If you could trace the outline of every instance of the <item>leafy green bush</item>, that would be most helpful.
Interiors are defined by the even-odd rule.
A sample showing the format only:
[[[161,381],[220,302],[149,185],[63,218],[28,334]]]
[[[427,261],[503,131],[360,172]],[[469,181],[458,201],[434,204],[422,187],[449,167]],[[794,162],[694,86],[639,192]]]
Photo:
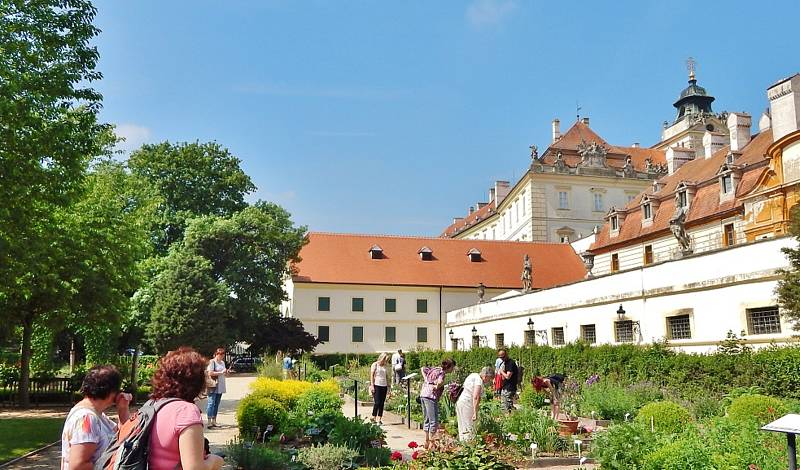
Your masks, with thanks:
[[[268,425],[272,425],[275,432],[282,431],[285,429],[288,416],[286,409],[282,404],[270,398],[263,397],[256,394],[251,394],[242,399],[237,408],[237,419],[239,430],[241,436],[251,436],[255,427],[259,427],[260,431],[265,431]]]
[[[499,400],[482,400],[479,406],[479,410],[477,414],[476,431],[478,435],[484,435],[491,434],[499,437],[503,433],[502,420],[506,415],[502,410]]]
[[[635,419],[636,422],[648,428],[652,425],[656,433],[663,434],[675,434],[681,432],[691,421],[691,415],[687,409],[676,403],[668,401],[661,401],[648,404],[641,408]]]
[[[666,443],[646,456],[643,463],[643,470],[706,470],[714,467],[711,462],[712,458],[711,454],[707,448],[695,433],[686,433],[677,440]]]
[[[626,413],[635,414],[636,402],[634,395],[628,393],[623,387],[605,382],[601,382],[593,385],[584,387],[580,395],[579,406],[581,415],[586,416],[591,416],[591,412],[595,412],[595,417],[599,419],[623,420]]]
[[[507,433],[514,434],[518,436],[516,443],[527,449],[531,442],[535,442],[538,444],[540,451],[548,452],[552,452],[556,450],[558,446],[558,423],[552,419],[543,412],[536,409],[524,407],[509,415],[503,423],[503,430]]]
[[[591,454],[601,465],[604,470],[624,470],[641,469],[646,456],[658,445],[656,435],[650,432],[648,428],[638,423],[632,422],[628,422],[611,426],[607,431],[598,433],[592,446]]]
[[[366,448],[364,455],[364,464],[369,466],[370,468],[375,467],[380,467],[389,465],[392,452],[388,447],[379,447],[377,448]]]
[[[288,462],[287,455],[279,450],[265,445],[259,444],[252,445],[246,444],[240,440],[236,440],[230,442],[226,447],[225,456],[225,460],[235,468],[243,470],[260,470],[267,469],[282,470],[287,468]]]
[[[634,406],[636,410],[649,403],[664,400],[664,392],[660,387],[650,382],[644,382],[639,382],[628,386],[626,390],[633,398]]]
[[[275,379],[282,379],[282,364],[277,364],[273,361],[268,358],[258,365],[256,369],[258,375],[262,377],[270,378]]]
[[[341,413],[344,402],[338,393],[329,389],[317,388],[312,388],[302,393],[294,406],[293,411],[300,414],[313,414],[331,412]]]
[[[762,426],[782,416],[788,412],[788,407],[780,400],[773,397],[757,394],[751,395],[743,395],[733,400],[727,409],[727,415],[733,422],[748,423],[756,423]]]
[[[536,409],[543,407],[546,403],[545,404],[546,395],[542,392],[538,392],[531,386],[529,386],[524,388],[520,395],[519,400],[519,404],[525,407]]]
[[[346,418],[342,416],[337,420],[333,430],[328,434],[329,443],[341,446],[345,446],[356,451],[362,455],[367,448],[373,447],[373,442],[378,441],[384,443],[385,434],[383,430],[377,425],[365,422],[358,418]]]
[[[427,469],[470,470],[514,470],[515,467],[509,462],[504,461],[505,455],[501,455],[489,448],[482,442],[479,441],[474,443],[463,446],[452,452],[438,451],[430,452],[423,455],[420,459],[420,463]]]
[[[20,368],[10,364],[0,363],[0,386],[6,386],[13,382],[18,381],[20,376],[19,373]]]

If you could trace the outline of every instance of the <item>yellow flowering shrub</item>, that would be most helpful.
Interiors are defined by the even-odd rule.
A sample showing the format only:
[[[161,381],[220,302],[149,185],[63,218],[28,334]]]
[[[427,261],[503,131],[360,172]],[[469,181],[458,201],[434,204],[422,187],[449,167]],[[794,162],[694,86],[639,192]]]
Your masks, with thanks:
[[[288,409],[293,408],[298,399],[305,393],[310,390],[319,390],[339,394],[339,388],[337,382],[331,379],[316,383],[296,380],[281,380],[270,378],[260,377],[251,384],[251,389],[254,395],[273,399],[284,405]]]

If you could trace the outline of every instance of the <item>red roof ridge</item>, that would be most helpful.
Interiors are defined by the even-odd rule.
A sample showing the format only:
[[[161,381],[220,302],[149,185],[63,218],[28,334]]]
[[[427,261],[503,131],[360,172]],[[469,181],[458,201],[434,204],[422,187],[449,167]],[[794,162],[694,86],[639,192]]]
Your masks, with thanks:
[[[539,241],[509,240],[477,239],[460,239],[440,237],[391,234],[371,234],[357,233],[337,232],[315,231],[309,231],[308,235],[338,236],[347,237],[372,238],[409,239],[442,242],[450,242],[467,243],[471,242],[501,244],[516,244],[539,245],[565,245],[561,242]]]

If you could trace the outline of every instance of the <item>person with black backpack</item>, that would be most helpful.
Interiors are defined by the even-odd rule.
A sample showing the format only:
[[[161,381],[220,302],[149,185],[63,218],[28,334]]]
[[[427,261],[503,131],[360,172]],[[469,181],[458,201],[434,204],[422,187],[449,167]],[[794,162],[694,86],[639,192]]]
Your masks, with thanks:
[[[108,445],[113,439],[118,427],[104,412],[115,405],[119,421],[124,422],[129,419],[129,403],[132,399],[131,395],[120,391],[122,380],[120,373],[112,364],[92,367],[87,373],[80,388],[84,398],[71,409],[66,419],[62,433],[62,449],[61,470],[76,470],[91,469]]]

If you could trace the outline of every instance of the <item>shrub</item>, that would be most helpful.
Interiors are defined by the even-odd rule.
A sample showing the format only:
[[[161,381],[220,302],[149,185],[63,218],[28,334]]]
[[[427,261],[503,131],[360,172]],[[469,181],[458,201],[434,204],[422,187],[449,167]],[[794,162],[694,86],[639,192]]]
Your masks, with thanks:
[[[733,422],[748,423],[757,423],[760,427],[782,416],[788,412],[788,407],[780,400],[773,397],[757,394],[751,395],[743,395],[737,398],[733,399],[727,410],[727,415]]]
[[[519,400],[520,405],[530,408],[535,409],[541,408],[546,404],[545,401],[546,398],[544,392],[537,392],[533,387],[529,386],[524,388],[520,395]]]
[[[423,454],[419,461],[427,469],[475,470],[513,470],[515,467],[504,459],[506,452],[502,451],[499,453],[494,451],[483,443],[477,442],[465,445],[452,452],[436,451]]]
[[[626,413],[635,414],[636,402],[633,395],[627,393],[625,389],[617,385],[611,384],[606,382],[602,382],[588,387],[584,387],[580,397],[579,404],[580,411],[583,416],[591,416],[591,412],[595,412],[595,417],[600,419],[623,420]]]
[[[374,442],[383,443],[385,435],[383,430],[377,425],[365,422],[360,419],[355,417],[349,419],[341,416],[337,421],[333,429],[328,436],[330,444],[344,446],[362,453],[368,448],[375,447]]]
[[[664,400],[664,393],[660,387],[650,382],[638,382],[627,387],[627,391],[632,397],[635,409],[637,410],[647,404],[653,402]]]
[[[483,400],[480,402],[476,425],[476,431],[478,435],[483,435],[490,434],[500,436],[503,431],[501,420],[501,416],[505,416],[507,414],[501,410],[501,405],[499,400]]]
[[[558,423],[542,412],[538,410],[529,408],[523,408],[511,414],[503,423],[503,430],[507,433],[518,435],[517,443],[521,445],[526,449],[531,442],[536,442],[540,450],[546,452],[551,452],[555,451],[558,445]]]
[[[257,395],[275,400],[281,403],[289,410],[293,409],[298,399],[305,393],[312,389],[317,390],[330,391],[331,393],[338,394],[339,390],[338,384],[333,380],[328,380],[317,383],[295,380],[279,380],[270,378],[260,377],[255,380],[251,385],[252,394]]]
[[[364,464],[369,466],[369,468],[386,466],[390,464],[390,459],[392,451],[386,447],[380,447],[376,448],[369,448],[365,450],[364,459]]]
[[[261,444],[249,445],[240,440],[232,441],[226,446],[225,460],[235,468],[243,470],[260,470],[267,469],[282,470],[287,468],[288,461],[287,455],[276,449]]]
[[[782,435],[760,431],[757,425],[737,423],[726,417],[712,419],[703,424],[704,433],[702,441],[712,454],[712,464],[708,467],[720,470],[733,470],[748,469],[752,465],[761,470],[782,470],[788,467],[785,448],[785,439]]]
[[[312,470],[330,470],[343,468],[346,465],[352,464],[354,460],[360,453],[348,447],[329,444],[319,446],[314,446],[301,449],[298,453],[297,457],[297,461],[303,464]]]
[[[241,436],[251,436],[255,427],[258,427],[262,432],[265,431],[268,425],[273,425],[275,432],[282,431],[285,429],[287,421],[287,412],[285,407],[280,403],[272,399],[258,395],[252,394],[241,400],[237,409],[237,419],[239,430]]]
[[[628,422],[611,426],[607,431],[598,433],[593,444],[591,453],[598,461],[604,470],[628,470],[642,468],[645,457],[654,449],[657,443],[656,436],[641,424]]]
[[[710,468],[714,468],[711,461],[711,454],[706,447],[695,433],[687,433],[675,441],[666,443],[661,447],[647,455],[644,460],[643,467],[644,470],[705,470]]]
[[[312,414],[330,412],[334,412],[341,413],[344,401],[339,396],[338,391],[334,391],[321,387],[313,387],[301,394],[297,400],[295,406],[294,411],[300,414]]]
[[[676,403],[669,401],[662,401],[648,404],[641,409],[635,419],[637,423],[649,428],[652,422],[653,429],[660,434],[675,434],[681,432],[691,420],[691,415],[687,409]]]
[[[259,377],[262,377],[276,379],[282,379],[282,364],[277,364],[271,360],[265,360],[257,366],[257,373]]]

